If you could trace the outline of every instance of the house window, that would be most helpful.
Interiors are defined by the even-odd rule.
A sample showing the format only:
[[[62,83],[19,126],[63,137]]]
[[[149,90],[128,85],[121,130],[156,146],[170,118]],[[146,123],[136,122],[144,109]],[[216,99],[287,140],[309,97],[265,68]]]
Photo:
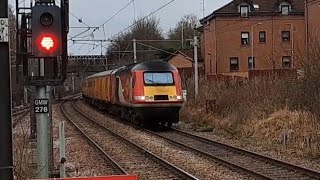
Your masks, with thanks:
[[[282,31],[282,40],[285,41],[290,41],[290,31]]]
[[[240,11],[241,17],[248,17],[249,11],[249,6],[247,5],[241,5],[240,7]]]
[[[238,57],[231,57],[230,60],[230,71],[238,71],[239,69],[239,61]]]
[[[259,42],[264,42],[262,43],[266,42],[266,32],[264,31],[260,31],[259,34]]]
[[[283,68],[291,68],[291,56],[283,56],[282,59]]]
[[[250,70],[255,69],[255,57],[251,58],[253,57],[248,57],[248,69],[252,69]]]
[[[290,10],[290,5],[281,5],[281,13],[284,15],[288,15]]]
[[[250,44],[249,37],[249,32],[242,32],[241,35],[241,44],[245,45]]]

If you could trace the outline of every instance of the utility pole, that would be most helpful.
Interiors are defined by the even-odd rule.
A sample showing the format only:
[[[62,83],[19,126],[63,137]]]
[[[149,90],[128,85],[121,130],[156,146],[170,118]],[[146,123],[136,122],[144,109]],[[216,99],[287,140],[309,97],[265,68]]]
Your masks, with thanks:
[[[28,103],[28,90],[26,86],[24,86],[24,104],[27,105]]]
[[[203,0],[202,4],[203,6],[203,19],[205,16],[205,0]]]
[[[182,25],[181,30],[181,49],[185,48],[184,47],[184,25]]]
[[[0,141],[0,175],[1,179],[6,180],[13,180],[13,168],[12,145],[12,137],[11,100],[11,82],[10,77],[11,77],[10,73],[9,44],[9,31],[8,8],[8,0],[1,0],[0,3],[0,75],[1,79],[0,84]]]
[[[194,64],[195,72],[195,97],[199,96],[198,95],[199,85],[198,82],[199,84],[198,80],[199,82],[198,69],[198,48],[197,50],[198,44],[198,40],[196,35],[194,38],[194,60],[195,66]]]
[[[70,74],[72,75],[72,91],[74,94],[75,90],[75,80],[74,73]]]
[[[133,43],[134,55],[134,63],[137,63],[137,54],[136,43],[136,39],[133,39]]]

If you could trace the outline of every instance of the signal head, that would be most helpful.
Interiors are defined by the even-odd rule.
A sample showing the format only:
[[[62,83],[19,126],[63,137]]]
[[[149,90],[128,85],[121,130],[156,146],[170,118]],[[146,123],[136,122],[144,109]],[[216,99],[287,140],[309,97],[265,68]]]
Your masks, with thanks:
[[[62,43],[63,45],[62,30],[62,26],[61,9],[57,6],[37,5],[32,8],[32,55],[39,58],[44,57],[57,57],[63,55]]]
[[[49,26],[52,25],[54,19],[52,14],[51,14],[47,12],[45,13],[43,13],[40,18],[40,20],[41,24],[45,26]]]

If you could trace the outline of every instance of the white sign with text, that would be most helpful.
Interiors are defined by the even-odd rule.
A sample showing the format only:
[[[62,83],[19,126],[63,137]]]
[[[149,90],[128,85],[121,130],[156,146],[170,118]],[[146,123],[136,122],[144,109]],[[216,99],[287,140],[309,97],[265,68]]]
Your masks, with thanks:
[[[9,23],[8,18],[0,18],[0,42],[9,42]]]

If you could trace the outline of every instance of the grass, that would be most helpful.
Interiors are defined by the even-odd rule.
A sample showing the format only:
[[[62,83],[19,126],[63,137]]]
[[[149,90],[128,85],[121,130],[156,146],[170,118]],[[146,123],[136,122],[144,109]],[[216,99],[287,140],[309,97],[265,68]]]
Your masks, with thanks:
[[[293,152],[299,155],[314,158],[320,157],[320,153],[318,150],[320,147],[320,78],[320,45],[310,50],[308,56],[299,58],[299,65],[304,72],[304,78],[299,80],[292,77],[280,78],[255,78],[248,80],[212,81],[200,80],[200,92],[196,99],[194,95],[194,82],[193,78],[184,81],[183,88],[187,90],[188,94],[188,99],[181,111],[180,116],[182,121],[194,124],[194,128],[201,126],[213,126],[216,132],[226,136],[242,140],[246,139],[259,145],[274,149],[280,152]],[[286,145],[283,144],[282,137],[285,131],[288,135],[288,141]],[[308,145],[308,138],[312,139],[309,147]],[[208,101],[211,108],[206,108]]]
[[[320,121],[316,113],[309,111],[304,108],[295,108],[300,103],[299,98],[296,94],[300,86],[297,82],[291,82],[287,79],[268,79],[260,79],[247,80],[240,82],[207,82],[202,80],[199,97],[195,98],[193,94],[189,93],[188,101],[181,110],[181,120],[189,123],[193,123],[195,128],[203,126],[213,126],[219,134],[241,140],[248,139],[252,142],[264,142],[259,144],[266,147],[273,147],[279,151],[283,151],[284,146],[282,140],[282,136],[284,132],[288,132],[289,138],[286,148],[295,150],[297,154],[304,156],[315,157],[320,155],[317,150],[320,146],[319,138],[320,126]],[[206,102],[214,99],[211,111],[206,110]],[[191,82],[188,82],[186,88],[188,92],[192,91],[193,86]],[[311,146],[307,147],[304,141],[309,137],[311,138]],[[296,86],[295,90],[287,90],[292,86]]]

